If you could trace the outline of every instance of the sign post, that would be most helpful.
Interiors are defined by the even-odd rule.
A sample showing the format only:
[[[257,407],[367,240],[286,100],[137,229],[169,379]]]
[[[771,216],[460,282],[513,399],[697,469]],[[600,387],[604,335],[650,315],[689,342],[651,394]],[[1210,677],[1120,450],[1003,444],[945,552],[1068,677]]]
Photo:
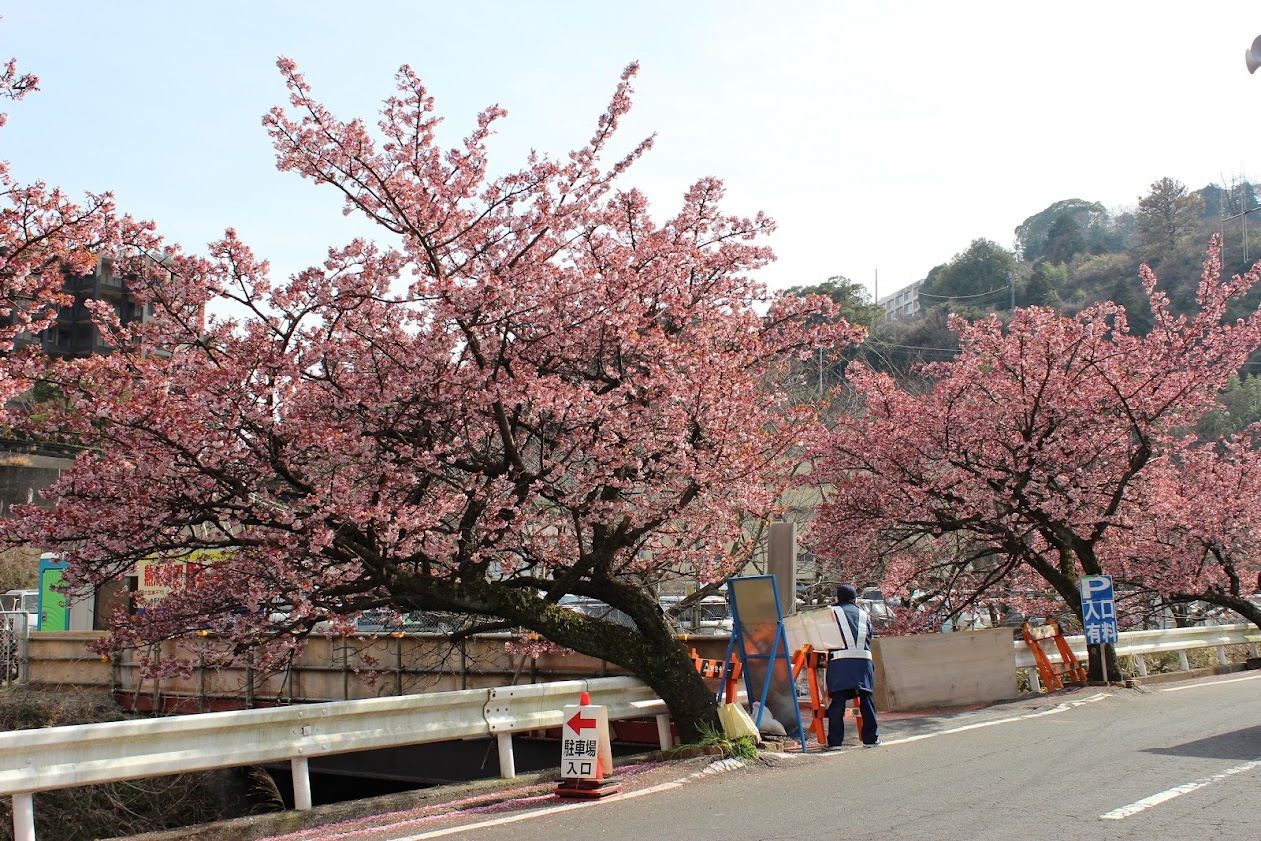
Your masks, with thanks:
[[[611,778],[613,768],[606,706],[591,705],[589,693],[583,691],[578,705],[568,705],[563,708],[561,739],[561,780],[554,792],[559,797],[595,799],[613,794],[620,790],[620,784]]]
[[[1111,575],[1082,576],[1079,580],[1079,587],[1082,601],[1083,625],[1087,645],[1098,645],[1115,644],[1119,638],[1115,610],[1113,584]],[[1100,653],[1104,683],[1108,683],[1106,652],[1101,649]]]

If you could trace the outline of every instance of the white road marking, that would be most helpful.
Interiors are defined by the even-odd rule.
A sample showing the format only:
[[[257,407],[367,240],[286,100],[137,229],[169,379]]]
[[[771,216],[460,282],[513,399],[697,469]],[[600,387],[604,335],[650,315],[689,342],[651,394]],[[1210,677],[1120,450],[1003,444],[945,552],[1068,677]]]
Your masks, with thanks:
[[[1261,765],[1261,758],[1257,759],[1202,779],[1171,788],[1111,811],[1100,816],[1102,820],[1121,820],[1177,797],[1194,791],[1237,774],[1248,771]]]
[[[888,745],[894,745],[918,741],[939,736],[962,732],[1003,724],[1012,723],[1065,712],[1079,706],[1112,697],[1105,693],[1100,693],[1078,700],[1062,703],[1050,709],[1028,714],[995,720],[976,723],[930,733],[920,734],[899,739],[890,740],[882,743]]]
[[[681,787],[684,781],[680,780],[612,796],[604,800],[581,801],[512,816],[487,820],[465,825],[432,831],[397,839],[394,841],[422,841],[477,829],[507,824],[529,819],[547,816],[580,808],[596,806],[605,803],[620,801]]]
[[[1261,674],[1251,676],[1222,680],[1210,680],[1174,687],[1159,689],[1162,692],[1181,691],[1189,689],[1201,688],[1207,686],[1216,686],[1229,683],[1239,682],[1257,679],[1261,679]]]
[[[677,788],[704,772],[699,772],[689,777],[613,796],[602,800],[578,801],[534,811],[431,831],[399,838],[395,841],[424,841],[488,827],[503,825],[587,807],[597,807],[603,803],[611,803]],[[917,741],[928,738],[1002,724],[1016,722],[1064,712],[1079,706],[1108,698],[1108,694],[1100,693],[1079,700],[1062,703],[1050,709],[1024,715],[977,723],[926,734],[888,741],[882,744],[891,745]],[[839,751],[831,754],[811,754],[812,757],[840,755],[849,751]]]

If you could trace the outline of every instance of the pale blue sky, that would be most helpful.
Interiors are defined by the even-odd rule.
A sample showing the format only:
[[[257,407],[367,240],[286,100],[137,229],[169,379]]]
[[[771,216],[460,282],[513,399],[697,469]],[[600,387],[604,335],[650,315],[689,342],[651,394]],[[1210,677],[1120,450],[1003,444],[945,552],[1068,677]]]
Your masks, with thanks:
[[[1194,188],[1244,175],[1261,181],[1261,77],[1247,74],[1242,53],[1261,30],[1261,6],[1256,0],[1206,3],[1102,2],[769,2],[652,0],[623,4],[580,2],[349,2],[0,0],[0,59],[17,55],[23,68],[40,75],[42,92],[7,106],[11,121],[0,133],[0,153],[20,180],[43,179],[74,191],[113,189],[125,210],[156,221],[165,236],[196,252],[231,225],[284,275],[321,260],[326,248],[368,228],[342,218],[335,194],[277,171],[260,116],[286,99],[275,56],[293,57],[323,100],[340,116],[374,118],[400,64],[411,63],[436,97],[448,146],[464,136],[478,110],[496,101],[510,111],[491,147],[493,166],[514,168],[531,146],[558,158],[588,138],[625,64],[641,61],[634,109],[621,138],[626,147],[655,130],[658,145],[627,177],[651,196],[659,219],[672,213],[685,186],[704,174],[725,179],[731,212],[765,211],[781,224],[771,243],[781,259],[762,276],[773,287],[813,283],[840,273],[871,286],[878,270],[881,296],[915,281],[981,236],[1011,247],[1013,227],[1058,199],[1081,198],[1130,207],[1155,179],[1168,175]]]

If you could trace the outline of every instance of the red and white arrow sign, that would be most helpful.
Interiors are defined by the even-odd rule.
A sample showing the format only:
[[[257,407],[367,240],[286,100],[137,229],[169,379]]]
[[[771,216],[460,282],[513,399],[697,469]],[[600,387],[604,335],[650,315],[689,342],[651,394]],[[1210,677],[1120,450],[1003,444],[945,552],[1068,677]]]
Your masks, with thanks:
[[[561,778],[580,778],[599,780],[612,773],[612,760],[607,708],[600,705],[581,704],[564,706],[562,712],[561,755]]]

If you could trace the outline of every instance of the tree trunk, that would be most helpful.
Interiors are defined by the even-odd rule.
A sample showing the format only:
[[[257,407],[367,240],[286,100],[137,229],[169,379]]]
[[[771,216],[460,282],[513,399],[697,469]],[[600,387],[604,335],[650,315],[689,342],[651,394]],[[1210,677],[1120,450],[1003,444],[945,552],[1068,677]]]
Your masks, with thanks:
[[[1087,646],[1088,657],[1087,670],[1087,680],[1091,683],[1107,682],[1114,683],[1123,680],[1115,646],[1111,644],[1096,644]],[[1106,679],[1104,668],[1106,663]]]
[[[682,742],[697,742],[703,737],[702,725],[719,728],[716,700],[693,665],[687,646],[679,640],[665,620],[654,597],[625,588],[619,592],[611,587],[604,593],[607,603],[631,616],[637,628],[591,618],[553,605],[533,595],[513,592],[483,584],[467,585],[440,593],[434,582],[428,582],[426,596],[431,600],[440,594],[446,601],[424,604],[431,609],[453,609],[501,616],[522,627],[530,628],[555,644],[621,666],[650,686],[665,701]]]
[[[683,743],[699,742],[703,736],[702,725],[720,729],[715,693],[708,688],[694,666],[688,652],[683,643],[678,643],[676,652],[661,652],[662,656],[645,666],[641,666],[637,676],[654,689],[669,708],[672,719]]]

